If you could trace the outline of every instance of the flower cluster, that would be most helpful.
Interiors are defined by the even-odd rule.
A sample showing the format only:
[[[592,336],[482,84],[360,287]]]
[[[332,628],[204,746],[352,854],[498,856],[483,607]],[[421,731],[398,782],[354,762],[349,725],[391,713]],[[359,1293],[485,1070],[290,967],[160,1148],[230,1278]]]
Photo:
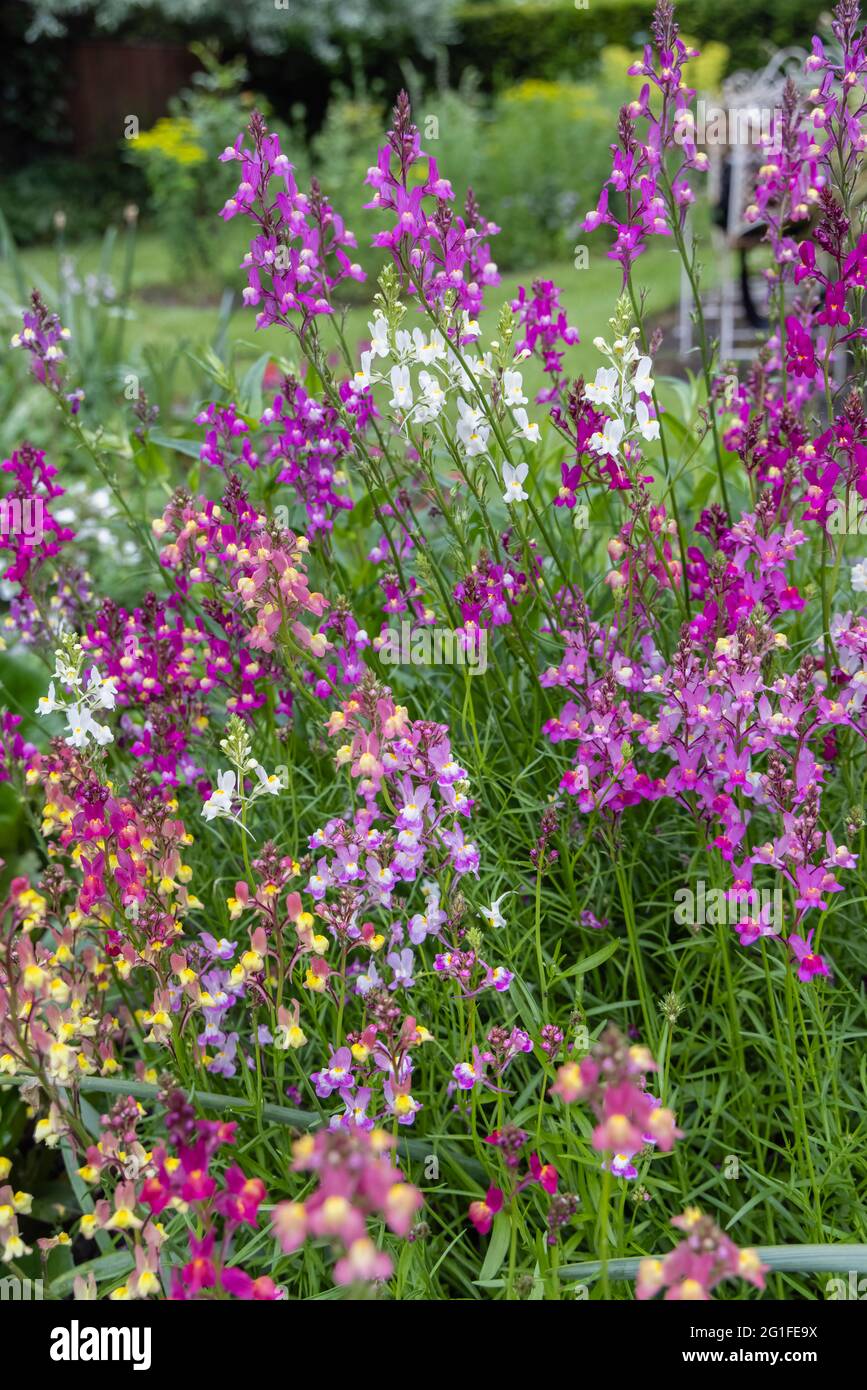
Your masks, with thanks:
[[[638,1171],[632,1160],[646,1148],[668,1152],[682,1133],[676,1126],[674,1113],[646,1090],[647,1075],[658,1068],[647,1048],[628,1044],[616,1028],[608,1027],[581,1062],[570,1061],[559,1067],[552,1093],[568,1104],[581,1100],[589,1103],[598,1121],[592,1136],[592,1148],[608,1155],[606,1163],[617,1176],[634,1179]]]
[[[390,1254],[378,1247],[368,1230],[368,1221],[373,1218],[383,1221],[389,1230],[401,1237],[408,1236],[423,1198],[417,1188],[405,1181],[388,1156],[395,1143],[392,1137],[381,1131],[353,1125],[345,1128],[322,1130],[294,1142],[293,1171],[314,1174],[316,1182],[314,1193],[303,1201],[289,1201],[278,1204],[273,1215],[273,1230],[285,1254],[298,1250],[309,1236],[324,1238],[343,1250],[334,1267],[335,1282],[340,1285],[386,1280],[394,1268]]]
[[[253,757],[249,735],[243,720],[236,714],[231,716],[226,737],[220,741],[220,747],[232,764],[231,768],[218,774],[217,785],[204,802],[202,814],[207,822],[219,817],[230,819],[247,831],[246,818],[248,807],[263,795],[278,795],[281,789],[280,774],[268,774]],[[256,778],[248,789],[245,779],[251,772]],[[233,808],[237,803],[240,807],[236,813]]]
[[[704,172],[708,166],[707,155],[695,146],[695,123],[689,105],[695,93],[684,84],[683,66],[698,54],[678,37],[679,27],[675,21],[673,6],[665,0],[656,5],[651,28],[653,42],[645,46],[642,59],[630,67],[629,75],[647,77],[639,96],[620,111],[617,146],[613,146],[612,173],[604,186],[596,208],[584,218],[584,231],[592,231],[605,224],[615,229],[617,235],[607,255],[622,264],[625,284],[635,260],[645,251],[650,235],[669,236],[682,230],[686,214],[695,196],[688,177],[691,171]],[[611,205],[614,194],[624,206],[624,215],[618,216]]]
[[[24,312],[22,329],[14,334],[11,341],[11,347],[23,349],[30,355],[30,369],[37,381],[46,386],[56,395],[61,395],[65,380],[66,345],[72,336],[70,330],[62,325],[58,316],[50,311],[38,291],[34,290],[31,295],[30,309]],[[85,394],[79,387],[66,395],[66,403],[72,415],[78,414]]]
[[[642,90],[621,112],[611,174],[586,228],[611,225],[625,282],[592,379],[572,378],[568,354],[579,338],[554,283],[540,278],[502,307],[490,338],[479,323],[485,291],[499,282],[487,223],[469,191],[462,210],[400,96],[368,183],[385,261],[357,361],[343,330],[345,281],[363,279],[351,235],[315,180],[307,194],[259,115],[222,157],[240,179],[221,215],[253,221],[245,297],[262,325],[289,328],[298,358],[266,368],[267,406],[244,387],[196,407],[202,482],[172,491],[149,533],[126,503],[127,468],[162,446],[143,398],[119,448],[76,418],[82,393],[66,391],[65,329],[36,295],[17,337],[66,430],[106,483],[95,509],[129,521],[135,562],[112,597],[93,597],[82,566],[115,532],[67,528],[55,466],[28,444],[4,462],[7,632],[47,665],[37,716],[0,710],[4,837],[15,857],[0,895],[0,1082],[19,1091],[35,1138],[71,1171],[79,1225],[31,1242],[29,1194],[0,1188],[0,1257],[8,1266],[98,1244],[75,1296],[189,1301],[320,1295],[323,1251],[338,1291],[370,1298],[392,1277],[396,1297],[501,1283],[506,1298],[559,1292],[571,1259],[609,1262],[656,1248],[659,1173],[686,1204],[691,1176],[676,1119],[701,1113],[709,1066],[739,1070],[720,1119],[748,1141],[758,1065],[794,1069],[777,1088],[768,1165],[796,1164],[798,1188],[815,1188],[816,1156],[853,1137],[844,1100],[856,1078],[838,1016],[841,988],[864,965],[845,916],[857,906],[865,812],[853,804],[867,729],[867,562],[855,550],[867,503],[867,418],[862,397],[867,240],[855,208],[867,59],[852,0],[834,11],[834,47],[815,43],[808,65],[819,85],[805,102],[789,84],[746,211],[773,251],[767,340],[738,380],[702,329],[702,378],[671,384],[634,266],[653,236],[669,237],[697,294],[699,267],[685,235],[693,174],[703,172],[685,73],[694,56],[662,0],[634,75]],[[637,1298],[704,1299],[731,1276],[763,1289],[766,1266],[690,1205],[674,1223],[685,1239],[663,1259],[641,1259]],[[705,865],[722,901],[718,916],[671,916],[661,894]],[[402,666],[426,663],[445,622],[460,673],[398,669],[385,685],[399,616]],[[721,1022],[687,1036],[677,1019],[700,978]],[[842,1176],[815,1214],[840,1229],[851,1200]],[[787,1134],[821,1094],[830,1118],[821,1135]],[[815,1038],[847,1075],[824,1096]],[[458,660],[490,638],[499,648],[491,667]],[[527,413],[541,366],[544,422]],[[773,1203],[757,1208],[752,1229],[774,1228]],[[421,1222],[420,1160],[433,1219]],[[17,524],[38,502],[40,533]],[[493,1237],[480,1272],[476,1236]],[[642,1219],[621,1220],[628,1193]]]
[[[517,325],[522,335],[515,346],[518,357],[528,354],[539,357],[545,372],[551,379],[550,386],[543,388],[536,397],[537,403],[556,401],[565,390],[564,361],[565,349],[580,342],[578,329],[569,323],[560,302],[560,291],[552,281],[533,281],[530,294],[523,285],[519,287],[517,298],[511,302],[511,310],[517,317]]]
[[[241,176],[237,192],[227,201],[220,215],[227,221],[241,214],[254,221],[259,229],[242,264],[249,276],[243,302],[259,308],[256,322],[259,329],[275,322],[286,323],[292,314],[301,314],[303,332],[311,318],[333,313],[331,300],[334,289],[346,278],[364,281],[364,272],[345,252],[356,247],[356,240],[314,182],[308,195],[298,191],[289,159],[281,153],[279,137],[268,133],[263,119],[256,112],[250,123],[251,150],[245,147],[243,133],[219,158],[241,164]]]
[[[351,454],[352,446],[350,435],[335,409],[306,392],[292,377],[285,377],[281,390],[261,417],[261,424],[268,427],[270,440],[264,460],[277,466],[276,483],[291,486],[305,508],[311,533],[333,529],[335,512],[352,509],[352,501],[343,489],[348,481],[344,466]]]
[[[8,1264],[18,1260],[32,1252],[32,1248],[26,1245],[20,1233],[18,1217],[28,1215],[32,1209],[33,1195],[20,1190],[15,1190],[4,1181],[9,1175],[12,1165],[9,1159],[0,1157],[0,1181],[5,1182],[0,1188],[0,1243],[2,1243],[2,1262]]]
[[[216,585],[226,625],[231,630],[232,620],[243,629],[246,645],[259,652],[272,653],[278,642],[293,651],[319,658],[329,649],[325,635],[310,632],[303,620],[304,614],[319,619],[328,607],[323,595],[310,591],[304,561],[310,547],[306,539],[276,525],[251,506],[241,487],[227,490],[222,504],[196,501],[180,495],[173,500],[153,526],[154,533],[163,543],[160,562],[170,570],[183,593],[192,585]]]
[[[2,462],[2,470],[12,478],[12,485],[0,500],[0,550],[12,552],[1,578],[11,587],[9,611],[4,620],[5,632],[29,645],[56,639],[63,626],[78,627],[83,606],[90,600],[87,578],[64,558],[58,560],[76,534],[51,511],[51,503],[63,495],[65,490],[56,483],[57,468],[46,460],[45,452],[25,443]]]
[[[55,653],[54,677],[45,696],[40,697],[35,711],[40,715],[49,715],[59,711],[65,715],[68,731],[67,746],[83,750],[92,743],[101,748],[114,740],[110,726],[100,722],[93,716],[115,709],[117,690],[113,677],[103,677],[95,665],[86,670],[83,645],[74,639],[68,639],[63,648]],[[58,681],[62,688],[58,694],[55,685]]]
[[[663,1289],[665,1301],[704,1301],[710,1298],[712,1290],[724,1280],[735,1277],[742,1278],[760,1290],[764,1288],[764,1277],[769,1268],[761,1262],[755,1249],[740,1249],[712,1220],[693,1207],[673,1219],[671,1223],[685,1233],[684,1240],[662,1260],[651,1258],[641,1259],[636,1286],[636,1297],[640,1300],[651,1299]]]
[[[500,229],[482,217],[470,189],[463,217],[456,214],[450,206],[455,197],[450,182],[440,176],[436,160],[422,150],[406,92],[400,92],[394,110],[392,127],[375,165],[369,169],[365,180],[375,191],[366,207],[393,213],[395,220],[392,229],[375,234],[374,245],[389,249],[411,293],[418,293],[428,308],[441,307],[452,320],[447,331],[462,341],[473,335],[472,327],[482,306],[483,286],[499,284],[497,265],[491,260],[488,239]],[[427,159],[427,177],[422,180],[413,168],[420,160]],[[433,211],[426,209],[425,200],[433,200]]]
[[[392,329],[387,316],[380,312],[369,325],[372,337],[370,350],[362,354],[362,367],[354,380],[355,388],[366,389],[387,379],[384,373],[378,372],[373,364],[381,357],[394,362],[387,377],[391,392],[389,403],[399,428],[411,436],[415,427],[434,426],[447,445],[454,439],[465,461],[490,457],[493,445],[503,443],[502,426],[508,431],[508,439],[535,444],[540,440],[540,426],[528,420],[522,374],[514,366],[498,369],[488,353],[469,362],[457,353],[436,327],[428,337],[417,326],[411,334],[402,328]],[[505,463],[506,502],[514,500],[508,491],[509,482],[516,472],[516,466]],[[456,417],[452,422],[444,412],[450,395],[454,397]],[[464,337],[471,339],[478,337],[478,329],[467,324]],[[522,471],[520,481],[527,477],[528,466],[524,463],[517,465]],[[411,371],[420,366],[417,385]]]
[[[599,458],[601,472],[610,474],[609,487],[621,487],[631,482],[631,471],[640,461],[641,455],[637,440],[652,442],[660,437],[659,421],[652,417],[654,381],[651,375],[652,363],[649,356],[640,354],[637,346],[638,330],[633,327],[609,345],[601,338],[595,339],[595,345],[608,359],[612,366],[598,369],[594,383],[585,387],[585,397],[598,411],[607,413],[603,425],[590,436],[587,448]],[[618,317],[624,317],[620,309],[612,322],[616,327]]]

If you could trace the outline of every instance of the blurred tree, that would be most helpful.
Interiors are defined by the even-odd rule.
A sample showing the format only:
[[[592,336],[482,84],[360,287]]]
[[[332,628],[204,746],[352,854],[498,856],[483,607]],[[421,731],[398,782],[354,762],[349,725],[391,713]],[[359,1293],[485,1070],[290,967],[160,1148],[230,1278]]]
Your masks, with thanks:
[[[24,0],[33,15],[26,35],[29,41],[62,36],[67,21],[74,16],[90,16],[99,32],[112,33],[156,22],[179,28],[193,28],[200,33],[209,26],[236,39],[243,39],[255,53],[279,53],[291,46],[304,46],[324,62],[334,61],[351,41],[393,42],[410,37],[421,51],[428,53],[449,38],[456,0],[360,0],[276,0],[269,5],[261,0],[234,0],[229,7],[221,0]]]

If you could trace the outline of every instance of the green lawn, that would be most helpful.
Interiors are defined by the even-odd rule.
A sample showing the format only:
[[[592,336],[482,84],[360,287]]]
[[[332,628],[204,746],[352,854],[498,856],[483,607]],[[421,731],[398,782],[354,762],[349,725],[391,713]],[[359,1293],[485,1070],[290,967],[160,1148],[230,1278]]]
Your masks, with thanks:
[[[284,331],[272,328],[256,334],[253,313],[239,304],[244,275],[233,270],[240,260],[244,227],[216,225],[214,236],[214,265],[198,282],[179,285],[168,245],[154,233],[139,233],[136,242],[130,306],[132,317],[125,327],[123,357],[132,364],[141,361],[148,346],[182,346],[194,351],[213,341],[219,320],[221,299],[226,285],[235,285],[235,303],[228,325],[228,339],[237,346],[239,360],[252,360],[265,350],[292,357],[292,345]],[[520,273],[508,273],[497,290],[489,291],[483,327],[486,337],[494,336],[496,316],[503,301],[513,296],[519,285],[537,278],[554,280],[562,290],[562,301],[570,321],[578,327],[582,340],[567,359],[573,373],[594,373],[600,361],[591,341],[606,330],[621,283],[620,266],[607,259],[599,243],[591,249],[589,267],[580,271],[567,261],[545,263]],[[54,248],[37,248],[18,253],[17,268],[8,259],[0,264],[0,295],[20,302],[19,286],[41,285],[51,303],[56,303],[59,258]],[[635,281],[646,288],[648,313],[658,314],[676,302],[679,291],[678,263],[669,242],[660,239],[638,263]],[[71,248],[79,277],[99,270],[105,249],[95,240]],[[368,305],[349,308],[345,328],[350,344],[367,337]],[[107,265],[116,284],[121,280],[124,248],[120,239]],[[192,374],[186,382],[181,374],[179,388],[192,388]],[[529,384],[535,386],[536,368],[528,368]],[[9,313],[8,329],[15,328]]]

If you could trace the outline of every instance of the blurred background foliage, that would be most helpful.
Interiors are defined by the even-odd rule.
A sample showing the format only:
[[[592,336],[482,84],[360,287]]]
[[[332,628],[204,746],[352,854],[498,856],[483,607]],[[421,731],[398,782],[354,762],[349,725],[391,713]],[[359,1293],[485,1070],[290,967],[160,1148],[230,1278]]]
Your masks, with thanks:
[[[204,50],[224,56],[223,72],[207,66],[197,73],[191,113],[205,141],[249,92],[278,118],[302,130],[308,156],[316,137],[326,130],[351,164],[353,132],[361,149],[369,137],[360,106],[386,106],[412,69],[417,88],[448,102],[449,116],[461,123],[461,138],[472,121],[497,128],[491,152],[511,152],[516,177],[530,177],[542,200],[543,221],[563,192],[574,195],[576,183],[589,188],[602,161],[623,80],[619,53],[637,51],[647,37],[653,0],[594,0],[581,10],[573,0],[280,0],[268,5],[256,0],[153,0],[9,0],[0,19],[5,61],[0,82],[4,114],[0,125],[0,203],[19,244],[50,237],[52,212],[61,203],[80,237],[102,231],[110,215],[132,197],[146,203],[153,186],[137,161],[116,158],[121,129],[110,121],[84,157],[75,147],[75,66],[69,55],[93,44],[193,46],[198,63]],[[690,0],[678,7],[682,27],[713,53],[711,62],[720,74],[742,64],[753,65],[810,30],[816,11],[814,0],[739,0],[738,5]],[[470,149],[457,138],[451,152],[484,162],[478,145]],[[539,121],[538,132],[522,124],[521,101]],[[532,149],[509,145],[516,130],[532,140]],[[519,204],[531,190],[513,190]],[[118,49],[106,51],[107,65]]]
[[[0,81],[0,329],[9,337],[34,284],[73,329],[73,369],[86,390],[85,423],[126,432],[137,390],[159,405],[162,430],[179,437],[200,400],[214,393],[202,360],[242,373],[268,353],[275,363],[290,348],[278,331],[259,333],[240,303],[240,263],[249,229],[240,219],[226,224],[216,216],[232,186],[232,171],[217,161],[257,107],[279,133],[303,186],[314,174],[358,238],[359,258],[369,273],[379,264],[369,245],[381,219],[363,208],[370,191],[362,183],[384,133],[396,91],[406,85],[424,141],[462,200],[471,185],[484,214],[502,227],[491,247],[504,278],[493,309],[535,277],[562,284],[564,307],[583,335],[574,366],[581,371],[619,287],[618,267],[606,259],[606,233],[584,237],[580,225],[609,169],[618,108],[641,86],[625,72],[647,38],[653,0],[542,0],[281,0],[153,0],[9,0],[0,15],[5,60]],[[741,0],[738,6],[688,0],[678,8],[683,30],[703,50],[688,76],[698,90],[713,94],[730,69],[810,31],[814,0]],[[5,454],[25,437],[45,447],[56,437],[49,401],[30,381],[21,355],[0,350],[0,444]],[[675,261],[661,238],[642,262],[655,313],[669,314],[680,289]],[[346,333],[356,343],[366,336],[374,284],[371,274],[348,291]],[[590,241],[590,267],[579,269],[575,250]],[[706,225],[706,209],[698,208],[696,226]]]

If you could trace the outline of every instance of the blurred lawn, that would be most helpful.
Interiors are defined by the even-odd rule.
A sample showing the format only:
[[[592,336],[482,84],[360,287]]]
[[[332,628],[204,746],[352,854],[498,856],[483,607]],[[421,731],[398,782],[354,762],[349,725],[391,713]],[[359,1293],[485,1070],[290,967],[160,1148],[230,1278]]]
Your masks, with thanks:
[[[214,238],[214,263],[199,281],[179,285],[169,246],[156,233],[137,234],[129,318],[124,335],[124,358],[134,364],[149,346],[184,347],[195,352],[215,339],[225,285],[234,287],[233,311],[228,322],[228,341],[236,346],[238,361],[252,361],[266,350],[292,358],[294,343],[283,330],[272,328],[256,333],[253,312],[239,303],[245,275],[237,267],[242,255],[244,226],[217,227]],[[570,351],[567,361],[572,373],[594,374],[601,360],[592,345],[594,336],[605,334],[621,285],[620,266],[606,257],[603,243],[599,241],[591,247],[588,268],[579,270],[569,261],[544,263],[522,273],[505,274],[500,286],[488,292],[482,332],[487,339],[496,335],[496,317],[503,302],[514,296],[519,284],[529,285],[533,279],[551,279],[560,287],[568,320],[579,328],[581,344]],[[659,238],[636,265],[635,282],[647,290],[646,304],[649,315],[660,314],[677,302],[679,291],[679,263],[669,241]],[[58,252],[44,246],[17,254],[22,283],[42,287],[50,304],[55,303],[58,278]],[[65,249],[73,256],[78,277],[100,270],[103,247],[97,239]],[[369,305],[349,307],[346,319],[346,340],[353,346],[368,336]],[[0,263],[0,289],[16,303],[20,297],[10,262]],[[120,279],[124,248],[120,237],[108,270],[117,286]],[[180,393],[193,389],[193,369],[178,373],[177,385]],[[527,364],[527,382],[533,389],[542,376],[535,364]],[[371,300],[376,287],[368,282]]]

